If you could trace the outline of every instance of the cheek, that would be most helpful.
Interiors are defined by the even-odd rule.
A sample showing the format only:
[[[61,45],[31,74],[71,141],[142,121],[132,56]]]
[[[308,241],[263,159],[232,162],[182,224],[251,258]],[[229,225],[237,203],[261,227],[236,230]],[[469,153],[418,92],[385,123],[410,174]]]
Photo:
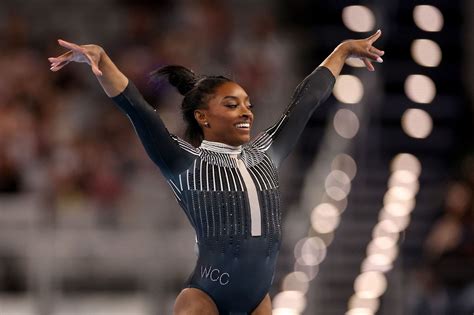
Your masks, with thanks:
[[[212,120],[214,121],[214,125],[217,127],[218,126],[221,128],[229,128],[233,127],[234,122],[235,124],[236,117],[233,116],[228,114],[222,114],[220,115],[215,115]]]

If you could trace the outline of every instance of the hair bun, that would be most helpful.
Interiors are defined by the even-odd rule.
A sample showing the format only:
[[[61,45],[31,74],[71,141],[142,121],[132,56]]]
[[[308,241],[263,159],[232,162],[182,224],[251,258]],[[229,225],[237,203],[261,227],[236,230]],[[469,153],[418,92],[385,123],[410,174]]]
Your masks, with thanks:
[[[195,85],[198,80],[198,78],[195,73],[191,70],[185,67],[178,65],[169,65],[160,68],[151,72],[150,76],[152,81],[156,83],[160,81],[165,77],[167,78],[169,83],[178,89],[180,94],[185,95],[194,88]]]

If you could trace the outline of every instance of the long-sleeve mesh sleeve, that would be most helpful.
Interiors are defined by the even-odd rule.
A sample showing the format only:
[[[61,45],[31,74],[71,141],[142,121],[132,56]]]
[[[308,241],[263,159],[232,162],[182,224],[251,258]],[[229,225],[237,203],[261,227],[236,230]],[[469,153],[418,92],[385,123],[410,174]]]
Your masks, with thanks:
[[[335,76],[325,67],[318,67],[299,84],[294,93],[291,101],[288,107],[278,122],[267,129],[254,141],[268,153],[278,168],[281,163],[294,148],[311,116],[318,106],[327,99],[331,92],[335,82]]]
[[[167,179],[177,174],[191,164],[195,156],[191,145],[174,136],[169,133],[159,115],[143,97],[133,83],[130,81],[125,90],[120,94],[112,98],[117,105],[128,117],[131,121],[147,153],[151,159],[161,170]]]

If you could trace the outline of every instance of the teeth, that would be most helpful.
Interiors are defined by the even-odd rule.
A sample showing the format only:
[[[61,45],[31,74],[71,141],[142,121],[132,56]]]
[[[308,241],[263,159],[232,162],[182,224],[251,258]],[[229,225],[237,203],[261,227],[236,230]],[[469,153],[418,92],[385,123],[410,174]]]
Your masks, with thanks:
[[[235,125],[237,126],[235,127],[240,128],[249,128],[250,126],[250,124],[248,123],[240,123]]]

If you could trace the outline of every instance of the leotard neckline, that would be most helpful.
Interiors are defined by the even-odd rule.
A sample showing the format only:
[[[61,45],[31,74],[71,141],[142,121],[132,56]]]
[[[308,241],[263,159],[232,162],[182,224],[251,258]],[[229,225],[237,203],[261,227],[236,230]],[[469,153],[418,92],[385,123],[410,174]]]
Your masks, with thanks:
[[[203,140],[200,146],[201,149],[207,150],[219,153],[227,154],[236,155],[240,154],[242,151],[242,146],[233,146],[226,144],[218,142]]]

